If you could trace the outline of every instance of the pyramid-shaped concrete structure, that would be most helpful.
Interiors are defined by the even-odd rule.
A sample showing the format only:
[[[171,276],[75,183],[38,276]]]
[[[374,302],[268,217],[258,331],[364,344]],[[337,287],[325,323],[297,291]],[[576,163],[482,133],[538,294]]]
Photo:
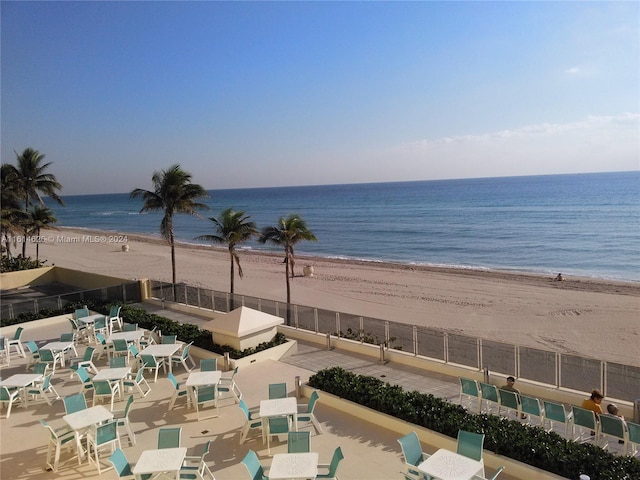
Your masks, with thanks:
[[[229,345],[239,350],[243,350],[247,348],[254,347],[260,343],[271,341],[277,332],[277,325],[285,323],[282,318],[242,306],[205,324],[202,328],[214,332],[214,342],[223,345]]]

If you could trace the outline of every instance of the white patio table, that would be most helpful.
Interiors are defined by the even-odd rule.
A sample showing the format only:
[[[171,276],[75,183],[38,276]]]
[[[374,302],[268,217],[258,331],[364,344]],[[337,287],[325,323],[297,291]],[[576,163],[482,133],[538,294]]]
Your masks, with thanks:
[[[180,343],[176,343],[174,344],[154,344],[147,347],[139,353],[142,355],[151,355],[154,357],[166,358],[166,363],[168,363],[169,372],[172,372],[172,363],[169,358],[176,353],[183,345]]]
[[[262,420],[263,444],[266,439],[266,435],[268,431],[268,420],[270,417],[289,416],[293,417],[294,429],[297,432],[297,399],[293,396],[284,398],[261,400],[260,405],[259,414]]]
[[[97,425],[109,420],[113,419],[113,413],[102,405],[98,405],[66,415],[62,418],[75,432],[79,463],[81,463],[84,457],[84,451],[81,444],[81,439],[82,435],[86,429],[92,426]]]
[[[317,475],[317,469],[319,456],[318,453],[313,452],[309,453],[282,453],[274,455],[271,466],[269,470],[269,480],[296,480],[315,479]]]
[[[14,374],[0,382],[0,386],[11,388],[16,388],[20,389],[20,394],[22,402],[23,408],[26,408],[28,401],[28,395],[26,395],[26,387],[30,386],[35,382],[42,380],[43,376],[39,374]]]
[[[190,373],[186,381],[185,386],[190,387],[189,392],[189,402],[196,402],[195,394],[192,390],[200,386],[208,386],[212,385],[216,388],[215,394],[217,404],[217,386],[221,378],[222,372],[217,370],[215,371],[194,371]]]
[[[106,316],[103,314],[94,314],[87,316],[77,319],[77,321],[82,323],[88,326],[94,324],[96,320],[100,319],[104,319]]]
[[[54,354],[60,352],[61,354],[60,359],[61,357],[61,366],[64,367],[65,365],[65,354],[74,347],[73,341],[56,341],[48,343],[40,348],[40,350],[51,350]]]
[[[483,462],[476,461],[460,454],[444,449],[439,449],[426,460],[417,466],[418,470],[431,477],[443,480],[470,480],[477,475],[483,476],[484,468]]]
[[[137,479],[142,475],[147,474],[174,473],[176,480],[180,479],[180,468],[182,467],[187,450],[185,447],[179,447],[175,448],[169,448],[143,451],[139,459],[132,470]]]
[[[122,398],[123,386],[123,381],[131,372],[131,367],[120,367],[116,368],[106,368],[102,369],[93,377],[93,381],[97,381],[106,380],[112,382],[119,381],[119,398],[123,399]]]

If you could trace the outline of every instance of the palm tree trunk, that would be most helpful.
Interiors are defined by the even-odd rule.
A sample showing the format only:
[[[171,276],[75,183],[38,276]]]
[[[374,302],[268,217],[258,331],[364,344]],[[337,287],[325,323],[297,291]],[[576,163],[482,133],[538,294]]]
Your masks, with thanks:
[[[39,227],[36,231],[36,261],[40,260],[39,259],[39,245],[40,233],[40,229]]]
[[[172,277],[173,299],[174,303],[177,299],[176,282],[176,275],[175,252],[175,248],[173,228],[170,231],[171,260],[172,268]]]
[[[231,296],[230,303],[230,311],[234,310],[234,258],[233,253],[230,248],[229,250],[230,256],[230,292]]]
[[[288,326],[291,325],[290,301],[290,295],[291,297],[290,291],[289,268],[289,258],[287,254],[286,261],[286,284],[287,306],[287,316],[286,321]]]

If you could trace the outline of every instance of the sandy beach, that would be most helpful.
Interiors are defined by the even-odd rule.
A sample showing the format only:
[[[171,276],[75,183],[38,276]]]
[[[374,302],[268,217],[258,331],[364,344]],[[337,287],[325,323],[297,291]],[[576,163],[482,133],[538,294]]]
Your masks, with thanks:
[[[566,281],[558,282],[552,277],[508,272],[441,268],[339,260],[296,256],[296,276],[291,282],[293,303],[340,311],[368,317],[445,329],[473,336],[640,366],[640,284],[564,276]],[[46,264],[131,279],[147,278],[164,281],[171,281],[170,248],[166,242],[156,238],[124,233],[122,239],[112,233],[62,228],[43,232],[48,241],[40,246],[40,258],[48,260]],[[224,291],[229,291],[229,258],[227,249],[180,244],[176,250],[177,282]],[[283,255],[241,251],[240,256],[245,278],[235,280],[235,293],[282,301],[286,300]],[[305,265],[313,266],[314,276],[302,276]],[[35,246],[28,245],[26,254],[35,257]],[[121,249],[124,244],[128,245],[128,252]]]

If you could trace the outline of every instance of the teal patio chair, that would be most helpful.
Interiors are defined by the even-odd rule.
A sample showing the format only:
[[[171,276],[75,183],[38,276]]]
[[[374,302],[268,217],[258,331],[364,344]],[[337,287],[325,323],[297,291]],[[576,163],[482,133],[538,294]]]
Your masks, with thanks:
[[[457,439],[457,453],[479,462],[482,464],[482,474],[484,477],[483,447],[485,436],[486,435],[477,433],[460,430],[459,429]]]
[[[421,474],[416,467],[430,456],[423,451],[418,437],[415,431],[413,431],[408,434],[398,439],[403,455],[405,462],[405,469],[403,473],[406,479],[413,480],[417,480],[421,478]]]
[[[79,320],[81,318],[88,317],[89,315],[89,309],[86,307],[78,309],[75,310],[75,320]]]
[[[106,398],[110,398],[110,410],[113,410],[115,398],[116,395],[119,394],[119,382],[112,382],[108,380],[100,380],[98,381],[93,381],[94,390],[93,395],[93,405],[95,406],[98,399]]]
[[[173,374],[170,372],[167,376],[173,387],[172,396],[168,408],[170,411],[174,407],[177,400],[183,398],[189,403],[189,394],[184,384],[179,383]]]
[[[130,351],[129,352],[127,341],[123,339],[116,339],[112,340],[113,349],[111,352],[112,356],[125,356],[128,362],[129,359]]]
[[[7,337],[2,337],[4,338],[0,338],[0,366],[9,366],[10,364],[10,355],[8,345],[8,341]]]
[[[628,445],[627,452],[628,455],[636,456],[640,451],[640,424],[633,422],[627,421],[628,436],[628,440],[627,445]]]
[[[11,389],[2,385],[0,388],[0,405],[5,404],[7,405],[7,411],[6,418],[9,418],[13,404],[19,400],[20,393],[20,389]]]
[[[140,354],[142,365],[141,369],[154,371],[154,383],[157,382],[158,371],[161,366],[166,373],[166,365],[164,359],[157,360],[153,355]]]
[[[235,402],[240,402],[238,401],[242,398],[242,394],[235,382],[235,376],[237,375],[239,367],[236,366],[229,377],[223,374],[219,382],[217,387],[218,393],[218,400],[223,399],[229,396],[233,397]]]
[[[491,413],[494,406],[499,410],[499,401],[498,390],[496,386],[494,385],[482,382],[479,382],[480,387],[481,391],[482,401],[484,404],[486,413]]]
[[[143,375],[144,371],[141,367],[137,372],[135,378],[125,379],[123,382],[123,388],[136,388],[144,398],[151,392],[151,388]],[[144,384],[145,389],[141,388]]]
[[[101,359],[104,353],[106,353],[109,359],[113,350],[113,344],[107,343],[106,339],[103,334],[99,332],[95,334],[96,344],[101,347],[100,355],[99,353],[98,359]]]
[[[158,432],[158,449],[171,448],[176,448],[181,446],[181,427],[168,427],[164,428],[160,428]]]
[[[607,414],[600,414],[598,418],[599,422],[599,426],[596,444],[605,449],[609,449],[610,440],[614,440],[623,445],[622,452],[626,453],[627,449],[628,435],[628,428],[624,419],[615,415]]]
[[[49,364],[44,362],[38,362],[34,364],[33,369],[33,373],[36,374],[42,375],[44,377],[47,373],[48,367],[49,369]]]
[[[90,429],[87,435],[87,456],[90,463],[95,463],[100,476],[104,471],[113,470],[114,466],[103,468],[100,457],[100,450],[110,446],[110,456],[117,448],[121,448],[119,437],[117,431],[117,421],[113,420],[97,426],[93,429]]]
[[[573,419],[572,426],[572,440],[580,443],[589,442],[595,443],[596,439],[596,431],[598,427],[597,419],[595,413],[591,410],[586,409],[573,405],[571,410]]]
[[[245,423],[241,435],[240,440],[240,444],[243,444],[246,439],[247,435],[250,430],[257,430],[262,431],[262,422],[260,418],[254,418],[251,412],[243,399],[240,399],[238,406],[243,413],[245,418]]]
[[[126,332],[134,331],[138,330],[138,324],[130,324],[126,323],[123,327],[123,331]]]
[[[206,463],[205,458],[209,453],[210,449],[211,440],[208,440],[204,446],[200,456],[186,456],[179,473],[180,479],[195,480],[202,478],[203,480],[205,477],[205,473],[211,479],[216,480]]]
[[[109,368],[122,368],[127,367],[127,358],[122,356],[120,357],[112,357],[109,361]]]
[[[549,427],[547,431],[553,430],[554,422],[564,424],[564,434],[567,439],[571,436],[569,431],[572,417],[572,412],[567,413],[563,405],[558,403],[552,402],[547,400],[543,400],[545,417],[545,422],[548,422]]]
[[[87,409],[87,405],[84,393],[81,393],[70,395],[63,398],[64,408],[65,406],[65,412],[67,415],[79,411]]]
[[[183,347],[182,352],[177,355],[172,355],[169,360],[172,364],[182,364],[186,371],[189,372],[194,368],[196,364],[190,355],[190,348],[193,342],[191,342]],[[187,360],[189,360],[192,366],[190,368],[187,364]]]
[[[246,468],[249,474],[249,478],[252,480],[269,480],[267,476],[264,474],[264,470],[255,451],[249,450],[245,456],[242,461],[243,464]]]
[[[47,422],[41,419],[40,422],[42,426],[46,428],[49,434],[49,440],[47,450],[46,467],[54,472],[58,471],[60,456],[62,448],[65,446],[69,447],[70,451],[74,449],[76,444],[75,439],[75,432],[67,426],[62,426],[58,428],[54,428]]]
[[[162,335],[161,339],[161,343],[164,344],[175,344],[177,340],[177,335]]]
[[[273,383],[269,385],[269,399],[273,399],[286,398],[287,396],[287,387],[286,383]]]
[[[101,318],[96,320],[93,324],[93,334],[96,340],[96,343],[102,343],[98,339],[98,334],[102,335],[103,338],[108,335],[107,321],[106,318]]]
[[[288,443],[288,453],[310,453],[310,432],[305,431],[303,432],[289,432],[287,441]]]
[[[542,428],[545,423],[544,415],[545,416],[544,410],[542,406],[542,402],[537,398],[524,395],[520,395],[521,405],[521,412],[526,415],[526,423],[531,424],[532,417],[537,417],[539,420],[539,424]]]
[[[121,437],[126,434],[132,446],[136,444],[135,434],[129,419],[129,415],[131,407],[134,401],[134,396],[130,395],[127,400],[124,410],[114,411],[113,413],[114,417],[117,421],[118,431],[118,435]]]
[[[197,417],[199,421],[205,419],[214,418],[219,416],[218,404],[216,394],[216,387],[213,385],[209,385],[205,386],[199,386],[194,390],[194,394],[196,406]],[[202,416],[203,408],[208,404],[213,404],[216,413],[209,416]]]
[[[60,396],[51,383],[52,374],[50,374],[45,376],[43,382],[35,385],[26,390],[27,395],[32,396],[35,400],[39,395],[43,398],[48,405],[51,405],[52,403],[47,394],[51,392],[55,395],[56,400],[60,398]]]
[[[98,369],[93,362],[93,358],[96,353],[96,348],[92,346],[88,346],[85,351],[82,357],[78,357],[71,359],[70,364],[70,369],[75,370],[80,367],[84,367],[88,371],[94,374],[98,373]],[[73,377],[73,370],[70,376]]]
[[[80,392],[93,391],[94,388],[93,383],[91,378],[84,367],[79,367],[73,372],[77,375],[81,382],[81,388]]]
[[[30,355],[29,362],[27,366],[28,369],[32,367],[33,365],[39,361],[39,348],[35,341],[27,341],[25,344],[27,350]]]
[[[282,435],[288,434],[290,430],[289,417],[269,417],[267,423],[267,431],[263,433],[265,433],[267,440],[268,453],[271,454],[270,447],[271,441],[271,437],[274,436],[278,437]]]
[[[339,480],[337,473],[338,468],[341,462],[344,458],[341,447],[337,447],[334,451],[330,464],[319,464],[317,469],[327,469],[327,473],[323,474],[318,474],[315,479],[324,479]]]
[[[494,473],[491,477],[487,477],[486,480],[496,480],[500,474],[505,468],[505,466],[500,466]],[[474,479],[476,478],[475,476]],[[479,478],[478,480],[480,480]]]
[[[475,405],[474,405],[476,409],[479,413],[481,410],[481,400],[480,389],[477,381],[475,380],[462,377],[459,377],[460,387],[460,398],[459,403],[464,406],[463,402],[463,398],[470,398]]]
[[[11,351],[11,347],[15,347],[16,352],[20,357],[24,358],[26,355],[21,341],[21,337],[24,331],[24,327],[18,327],[15,332],[13,337],[8,339],[7,346],[7,353],[10,357]]]
[[[200,364],[200,370],[203,371],[216,371],[217,369],[217,358],[207,358],[205,359],[201,359]]]
[[[115,305],[111,305],[109,314],[106,319],[107,327],[110,334],[117,330],[123,330],[123,320],[120,314],[121,310],[121,306]]]
[[[52,374],[55,374],[56,366],[58,363],[62,364],[61,352],[54,354],[52,350],[46,349],[40,349],[39,352],[39,361],[46,363],[51,366]]]
[[[308,404],[297,404],[298,412],[296,417],[299,429],[300,427],[300,423],[311,423],[314,427],[318,433],[322,433],[322,429],[314,413],[315,407],[319,398],[319,395],[315,389],[311,394],[309,400]]]
[[[502,409],[506,410],[507,414],[510,412],[514,413],[517,419],[521,417],[521,401],[520,396],[518,393],[511,391],[502,389],[498,389],[499,397],[499,403],[498,414],[502,417]]]
[[[112,464],[114,468],[116,473],[120,479],[136,479],[136,477],[133,473],[130,464],[121,448],[117,448],[112,454],[109,458],[109,460]],[[140,480],[147,480],[151,478],[154,474],[143,474],[138,476]]]

